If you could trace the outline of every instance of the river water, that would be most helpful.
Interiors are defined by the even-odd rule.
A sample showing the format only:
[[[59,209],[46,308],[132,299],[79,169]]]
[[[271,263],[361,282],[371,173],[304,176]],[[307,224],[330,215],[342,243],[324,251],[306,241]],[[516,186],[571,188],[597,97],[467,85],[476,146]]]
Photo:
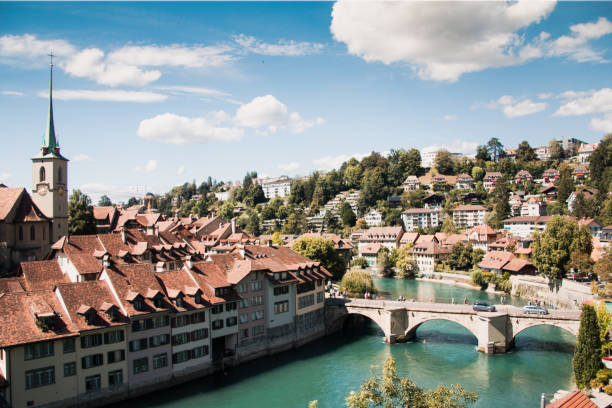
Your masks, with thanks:
[[[319,340],[298,349],[243,364],[224,375],[220,373],[116,405],[116,407],[196,408],[211,407],[236,408],[252,407],[279,408],[307,407],[309,401],[317,399],[321,408],[339,408],[344,406],[344,398],[350,390],[356,390],[366,377],[370,377],[372,365],[379,375],[385,357],[391,355],[396,359],[399,375],[409,377],[422,387],[433,388],[440,384],[448,385],[458,383],[480,395],[474,407],[491,408],[539,407],[541,393],[551,394],[558,390],[571,388],[571,361],[575,337],[558,328],[543,326],[527,329],[516,338],[516,347],[505,354],[488,356],[476,350],[476,338],[466,329],[455,323],[444,321],[432,321],[421,324],[415,341],[403,344],[388,345],[383,342],[382,333],[375,324],[369,323]],[[432,282],[395,280],[382,278],[375,281],[377,287],[393,296],[422,299],[436,298],[482,300],[499,305],[500,298],[494,295]],[[519,299],[509,299],[509,303],[519,305],[523,304]]]

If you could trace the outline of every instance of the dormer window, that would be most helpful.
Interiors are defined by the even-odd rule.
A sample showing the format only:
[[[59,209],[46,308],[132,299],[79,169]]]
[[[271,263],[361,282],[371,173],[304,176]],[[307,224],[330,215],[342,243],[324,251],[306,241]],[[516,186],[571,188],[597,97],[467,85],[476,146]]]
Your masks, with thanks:
[[[179,294],[176,298],[175,301],[176,306],[180,308],[184,308],[183,296]]]
[[[157,294],[153,299],[154,306],[157,308],[161,308],[164,306],[163,303],[163,299],[161,294]]]
[[[202,304],[203,302],[201,294],[199,292],[195,294],[194,299],[195,303],[198,304]]]
[[[142,311],[144,308],[144,302],[141,296],[137,296],[133,301],[133,306],[135,310]]]

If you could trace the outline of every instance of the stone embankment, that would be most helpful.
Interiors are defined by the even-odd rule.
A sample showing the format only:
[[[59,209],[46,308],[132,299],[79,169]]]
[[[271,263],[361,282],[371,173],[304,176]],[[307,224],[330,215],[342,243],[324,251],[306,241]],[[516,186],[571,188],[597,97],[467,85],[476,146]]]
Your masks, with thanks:
[[[522,275],[518,276],[511,276],[512,288],[511,294],[525,299],[542,301],[559,309],[578,309],[581,304],[586,301],[592,301],[594,298],[589,285],[565,279],[561,282],[556,284],[549,283],[548,279],[537,276],[529,276]]]

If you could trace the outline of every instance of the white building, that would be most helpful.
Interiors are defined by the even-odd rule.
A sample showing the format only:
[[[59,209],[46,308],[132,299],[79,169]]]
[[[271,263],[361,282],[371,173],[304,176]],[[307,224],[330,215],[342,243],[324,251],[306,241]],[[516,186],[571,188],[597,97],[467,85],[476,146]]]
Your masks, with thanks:
[[[460,205],[453,210],[453,222],[457,228],[465,228],[472,227],[478,225],[484,224],[484,219],[486,215],[486,208],[480,205]]]
[[[371,227],[376,226],[380,226],[382,223],[382,213],[373,208],[364,216],[367,225]]]
[[[420,183],[418,177],[415,175],[411,175],[406,178],[402,185],[403,190],[406,192],[417,190],[420,188]]]
[[[550,216],[522,216],[520,217],[513,217],[503,221],[504,229],[512,236],[524,237],[531,236],[536,232],[541,233],[545,231],[546,225],[552,217]]]
[[[441,211],[439,209],[423,208],[412,208],[403,212],[401,216],[405,231],[412,231],[418,228],[425,228],[438,226],[440,222],[440,215]]]
[[[437,151],[421,151],[421,167],[426,168],[430,168],[434,167],[435,156],[436,156]]]
[[[590,161],[590,157],[593,152],[598,148],[598,144],[583,144],[579,147],[578,152],[578,161],[582,163],[586,163]]]
[[[540,160],[545,161],[550,159],[550,150],[549,146],[541,146],[534,149],[535,153],[539,161]]]
[[[271,181],[265,181],[257,182],[257,184],[261,184],[265,197],[269,199],[277,197],[284,198],[290,195],[292,179],[286,178],[282,178],[277,180]]]

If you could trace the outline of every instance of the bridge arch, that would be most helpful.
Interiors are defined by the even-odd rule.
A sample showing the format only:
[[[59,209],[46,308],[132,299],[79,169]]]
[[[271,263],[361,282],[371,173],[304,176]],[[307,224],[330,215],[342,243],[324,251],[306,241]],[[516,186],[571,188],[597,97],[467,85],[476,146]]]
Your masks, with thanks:
[[[452,315],[447,316],[437,316],[409,319],[409,326],[404,333],[406,338],[409,339],[415,337],[418,329],[422,324],[432,321],[446,321],[454,323],[462,327],[468,331],[476,340],[478,342],[479,337],[476,328],[475,315],[469,315],[473,318],[470,320],[463,318],[458,318]]]
[[[351,316],[362,316],[375,323],[378,328],[383,332],[385,337],[389,336],[390,333],[387,332],[381,323],[380,319],[378,319],[374,316],[371,316],[371,313],[365,313],[361,311],[357,310],[350,310],[331,321],[329,326],[334,328],[338,328],[340,329],[344,328],[345,323],[349,320]]]
[[[516,319],[511,319],[515,321],[512,322],[513,328],[512,334],[511,344],[515,343],[516,336],[517,336],[524,331],[530,328],[541,326],[546,326],[555,327],[563,330],[566,332],[571,334],[576,337],[578,336],[579,322],[562,322],[556,321],[540,320],[523,323],[517,323]]]

